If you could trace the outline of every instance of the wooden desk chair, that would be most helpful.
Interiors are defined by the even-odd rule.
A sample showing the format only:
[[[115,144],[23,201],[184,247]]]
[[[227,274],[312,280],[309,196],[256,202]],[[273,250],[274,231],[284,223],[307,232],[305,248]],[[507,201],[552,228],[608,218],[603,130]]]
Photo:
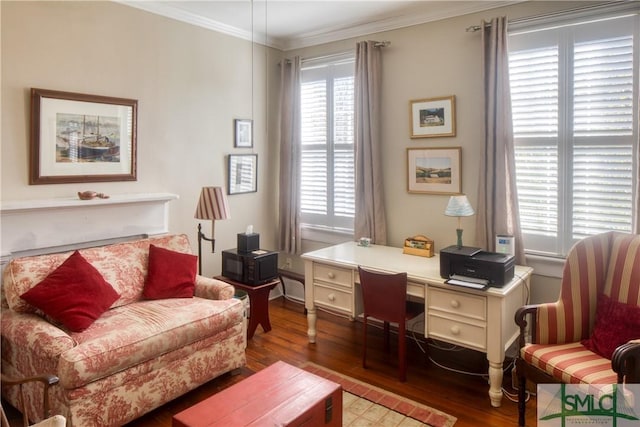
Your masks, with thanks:
[[[50,416],[48,391],[51,386],[57,384],[59,380],[58,377],[51,375],[45,375],[29,378],[17,379],[11,378],[2,373],[1,378],[2,387],[9,386],[18,386],[21,405],[21,408],[17,408],[22,412],[23,418],[23,425],[26,427],[30,426],[35,427],[66,427],[66,418],[60,415]],[[34,425],[29,424],[27,403],[22,392],[22,387],[24,384],[38,382],[44,386],[43,399],[41,406],[43,409],[44,419]],[[9,427],[10,425],[3,407],[0,404],[0,425],[3,427]]]
[[[366,368],[367,336],[367,320],[369,316],[384,322],[384,340],[385,348],[389,350],[389,341],[390,323],[398,323],[399,380],[406,381],[406,322],[424,312],[424,305],[416,302],[407,301],[407,273],[390,274],[375,272],[358,267],[359,274],[363,297],[364,314],[363,327],[364,334],[363,341],[363,368]]]

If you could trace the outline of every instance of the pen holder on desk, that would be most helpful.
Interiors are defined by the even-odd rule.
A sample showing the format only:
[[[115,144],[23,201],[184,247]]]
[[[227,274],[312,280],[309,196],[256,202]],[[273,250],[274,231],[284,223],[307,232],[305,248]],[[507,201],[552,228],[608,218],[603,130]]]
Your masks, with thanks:
[[[405,239],[403,250],[403,254],[407,254],[420,256],[427,257],[434,257],[434,244],[433,240],[423,235],[416,235],[416,236]]]

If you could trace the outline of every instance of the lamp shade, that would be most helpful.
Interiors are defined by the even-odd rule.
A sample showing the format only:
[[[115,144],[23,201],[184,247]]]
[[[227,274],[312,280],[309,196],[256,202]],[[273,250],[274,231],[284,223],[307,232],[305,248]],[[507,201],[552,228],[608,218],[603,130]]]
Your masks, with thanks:
[[[203,187],[200,196],[196,211],[194,217],[198,219],[215,220],[226,219],[230,217],[229,207],[227,199],[223,189],[220,187]]]
[[[457,196],[452,196],[449,201],[444,214],[448,216],[462,217],[463,216],[470,216],[474,215],[474,211],[469,202],[466,195],[461,195]]]

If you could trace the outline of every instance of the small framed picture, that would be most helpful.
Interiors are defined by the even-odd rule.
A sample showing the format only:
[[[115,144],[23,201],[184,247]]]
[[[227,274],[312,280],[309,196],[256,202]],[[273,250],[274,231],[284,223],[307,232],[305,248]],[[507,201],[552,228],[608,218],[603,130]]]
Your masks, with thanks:
[[[234,119],[235,129],[235,135],[234,148],[252,148],[253,144],[252,119]]]
[[[411,148],[407,149],[407,178],[408,180],[407,189],[409,193],[446,194],[454,195],[461,193],[461,147],[453,147],[451,148]]]
[[[456,132],[455,113],[455,96],[448,96],[448,97],[414,100],[410,101],[410,137],[415,138],[436,137],[455,136]]]
[[[241,155],[228,155],[228,195],[255,192],[257,191],[257,154],[245,154]]]

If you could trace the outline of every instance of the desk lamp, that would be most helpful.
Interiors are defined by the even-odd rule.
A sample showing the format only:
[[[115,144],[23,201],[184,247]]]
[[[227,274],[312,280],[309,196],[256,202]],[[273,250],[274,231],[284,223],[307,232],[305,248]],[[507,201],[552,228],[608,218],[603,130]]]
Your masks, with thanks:
[[[474,215],[474,211],[469,202],[466,195],[459,195],[457,196],[452,196],[449,201],[444,214],[448,216],[453,216],[458,217],[458,226],[456,230],[457,234],[457,247],[460,248],[462,247],[462,235],[463,231],[461,225],[461,217],[466,216],[470,216]]]
[[[202,275],[202,263],[201,242],[203,239],[212,243],[212,253],[215,252],[215,241],[214,236],[215,220],[228,219],[230,216],[228,202],[224,190],[220,187],[203,187],[200,196],[194,218],[199,219],[212,220],[212,237],[208,238],[202,233],[200,222],[198,225],[198,252],[199,274]]]

